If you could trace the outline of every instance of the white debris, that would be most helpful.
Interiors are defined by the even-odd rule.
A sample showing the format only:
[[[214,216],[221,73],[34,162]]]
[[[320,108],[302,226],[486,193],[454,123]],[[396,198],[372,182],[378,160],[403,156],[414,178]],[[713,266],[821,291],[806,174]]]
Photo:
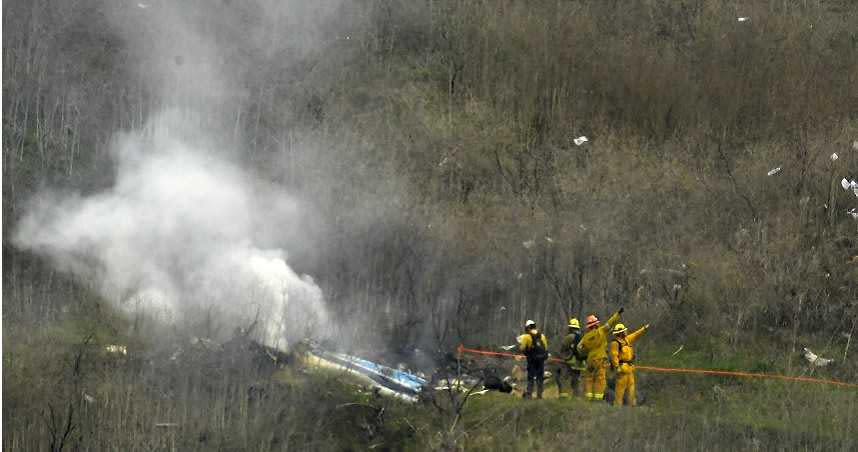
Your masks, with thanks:
[[[109,353],[114,353],[118,354],[127,355],[127,347],[123,345],[107,345],[106,347],[105,345],[105,350]]]
[[[490,391],[487,389],[482,389],[484,390],[474,392],[469,395],[469,396],[473,396],[486,394],[486,393]]]
[[[156,423],[154,426],[157,428],[172,428],[177,427],[180,425],[177,423]]]
[[[851,185],[849,181],[845,178],[844,177],[841,181],[841,185],[844,190],[849,190]]]
[[[510,345],[500,346],[500,348],[506,351],[510,351],[517,347],[517,345],[513,344],[514,345]]]
[[[547,237],[546,235],[545,240],[550,243],[554,243],[554,241],[551,237]]]
[[[852,149],[856,151],[858,151],[858,140],[854,140],[852,144]]]
[[[441,167],[445,165],[448,161],[448,159],[449,158],[445,157],[439,162],[438,166]]]
[[[858,209],[854,208],[847,211],[848,216],[849,215],[852,216],[853,219],[858,219]]]
[[[809,349],[805,347],[804,350],[804,356],[810,364],[816,367],[824,367],[828,365],[834,361],[833,359],[827,359],[822,357],[815,354]]]
[[[523,247],[527,248],[525,249],[529,249],[531,248],[535,245],[535,241],[533,240],[527,240],[529,241],[522,242]]]
[[[585,136],[580,136],[580,137],[573,139],[573,141],[576,146],[580,146],[584,143],[589,141],[587,137]]]
[[[83,395],[84,401],[89,404],[95,403],[96,401],[96,399],[92,396],[84,392]]]
[[[137,6],[142,9],[145,9],[149,7],[149,5],[142,3],[137,3]]]
[[[738,17],[737,20],[739,22],[743,22],[750,21],[750,17]]]
[[[832,161],[834,161],[838,160],[839,157],[837,153],[833,153],[830,158],[831,158]]]
[[[501,306],[500,309],[500,311],[505,311],[507,309],[506,306]]]
[[[517,275],[517,279],[522,279],[524,275],[522,274],[524,273],[519,272]]]
[[[670,356],[676,356],[679,352],[683,350],[684,346],[684,343],[683,345],[679,345],[681,346]]]
[[[774,168],[769,171],[768,171],[767,175],[770,176],[774,175],[780,172],[782,168],[781,167],[778,167]]]

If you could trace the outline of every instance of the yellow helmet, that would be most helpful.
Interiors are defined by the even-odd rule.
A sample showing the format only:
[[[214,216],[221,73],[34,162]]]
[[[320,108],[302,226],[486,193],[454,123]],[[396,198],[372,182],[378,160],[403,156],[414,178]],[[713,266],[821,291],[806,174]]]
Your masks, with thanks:
[[[613,329],[613,334],[618,334],[623,333],[627,331],[627,329],[624,324],[620,323],[617,323]]]
[[[569,321],[568,326],[571,328],[580,329],[580,323],[578,319],[576,318],[570,318]]]

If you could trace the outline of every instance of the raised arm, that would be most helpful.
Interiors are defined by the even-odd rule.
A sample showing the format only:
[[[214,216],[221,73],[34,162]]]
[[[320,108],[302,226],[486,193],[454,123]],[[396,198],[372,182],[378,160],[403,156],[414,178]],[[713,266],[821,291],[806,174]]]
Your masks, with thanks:
[[[623,307],[621,309],[614,313],[607,321],[604,326],[599,327],[606,333],[610,333],[613,328],[620,320],[620,315],[623,311]]]
[[[649,324],[647,324],[635,331],[635,332],[628,334],[626,338],[629,343],[630,344],[634,343],[637,339],[644,335],[649,327]]]

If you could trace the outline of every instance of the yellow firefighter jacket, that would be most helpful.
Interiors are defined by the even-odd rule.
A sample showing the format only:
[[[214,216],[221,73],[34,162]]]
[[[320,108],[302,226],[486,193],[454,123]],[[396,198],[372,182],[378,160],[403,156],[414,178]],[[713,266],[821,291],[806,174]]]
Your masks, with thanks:
[[[527,353],[531,349],[533,345],[532,340],[532,336],[529,332],[518,336],[519,350],[522,352]],[[543,350],[548,350],[547,340],[544,334],[542,334],[535,330],[531,330],[533,333],[533,335],[538,335],[543,346]]]
[[[632,346],[636,340],[640,338],[647,330],[646,325],[632,333],[627,334],[625,338],[616,337],[610,344],[610,356],[612,367],[621,373],[629,372],[633,370],[632,366],[634,358],[634,351]]]
[[[581,339],[578,345],[578,349],[582,354],[586,354],[587,358],[587,362],[592,364],[601,359],[607,359],[607,355],[606,350],[608,338],[612,329],[620,320],[620,314],[617,312],[612,315],[604,325],[587,331]]]

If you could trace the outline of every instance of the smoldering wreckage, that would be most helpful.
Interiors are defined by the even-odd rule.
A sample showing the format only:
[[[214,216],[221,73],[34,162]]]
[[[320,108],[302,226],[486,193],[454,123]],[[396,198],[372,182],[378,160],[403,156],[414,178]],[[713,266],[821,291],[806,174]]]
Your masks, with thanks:
[[[223,372],[239,367],[249,369],[270,377],[279,370],[290,369],[306,374],[312,378],[326,371],[331,372],[360,391],[413,403],[435,391],[458,391],[471,396],[485,394],[489,389],[511,394],[518,386],[516,379],[523,379],[520,366],[512,366],[512,375],[498,376],[502,369],[482,366],[477,368],[474,361],[461,359],[451,353],[446,356],[446,368],[438,369],[430,376],[422,371],[413,370],[401,363],[395,368],[353,355],[329,350],[316,341],[306,339],[285,350],[268,346],[240,334],[225,342],[219,342],[209,338],[193,337],[183,344],[173,347],[169,352],[147,353],[138,357],[135,350],[126,345],[112,344],[101,346],[101,352],[123,362],[141,361],[145,365],[168,365],[181,366],[190,362],[202,364],[212,373]],[[447,373],[458,376],[445,377]]]
[[[266,345],[252,338],[248,332],[238,329],[231,339],[223,342],[203,337],[190,337],[184,342],[159,351],[146,351],[122,344],[109,344],[97,346],[102,354],[126,365],[172,366],[180,368],[190,363],[200,365],[212,375],[235,371],[251,371],[263,378],[272,379],[278,371],[287,370],[301,373],[311,379],[328,375],[354,387],[355,391],[412,403],[428,400],[443,392],[457,393],[466,398],[480,396],[492,391],[528,399],[526,355],[520,343],[513,346],[497,346],[499,350],[515,349],[524,353],[494,353],[510,359],[500,359],[496,356],[474,356],[463,353],[464,348],[439,354],[434,366],[418,370],[404,363],[392,366],[358,356],[333,350],[312,339],[304,339],[286,348],[277,348]],[[563,372],[559,366],[552,366],[543,371],[543,377],[557,385],[546,392],[552,397],[570,397],[563,390],[559,380]],[[613,402],[614,381],[609,381],[604,396],[604,401]],[[638,403],[643,403],[643,397],[638,393]],[[561,362],[560,358],[551,357],[552,361]]]

